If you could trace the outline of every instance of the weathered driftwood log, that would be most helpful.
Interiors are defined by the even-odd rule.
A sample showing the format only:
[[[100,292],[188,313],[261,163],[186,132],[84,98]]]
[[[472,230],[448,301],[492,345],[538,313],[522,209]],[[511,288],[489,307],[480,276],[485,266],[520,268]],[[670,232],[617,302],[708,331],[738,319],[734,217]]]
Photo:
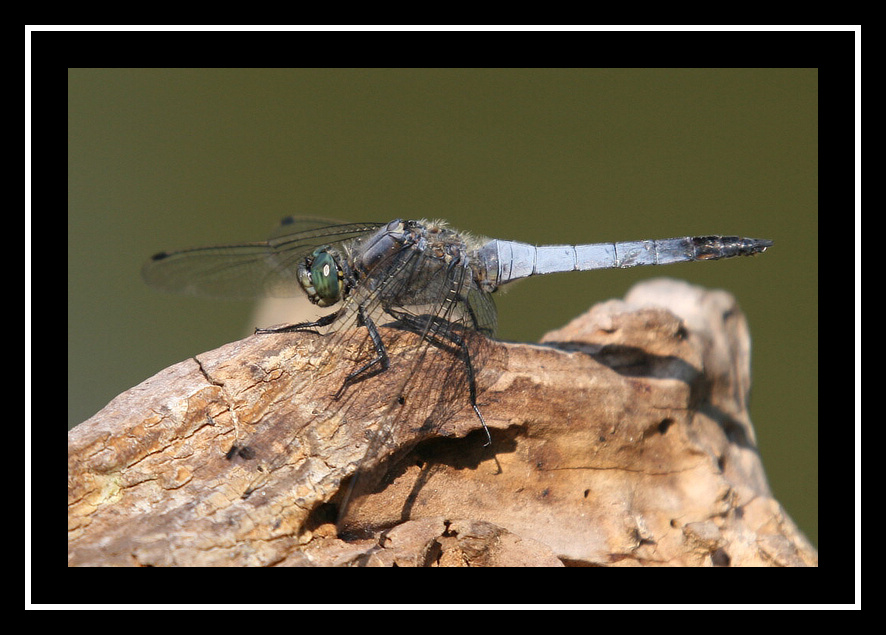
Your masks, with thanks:
[[[747,411],[750,343],[745,319],[730,295],[664,279],[636,286],[624,301],[602,303],[537,345],[473,342],[479,407],[492,434],[491,446],[467,399],[464,364],[453,364],[453,352],[440,345],[417,359],[414,337],[388,331],[392,368],[337,392],[367,350],[350,350],[330,359],[326,338],[303,332],[248,337],[171,367],[114,399],[107,407],[69,433],[69,565],[763,565],[816,565],[817,554],[769,492]]]

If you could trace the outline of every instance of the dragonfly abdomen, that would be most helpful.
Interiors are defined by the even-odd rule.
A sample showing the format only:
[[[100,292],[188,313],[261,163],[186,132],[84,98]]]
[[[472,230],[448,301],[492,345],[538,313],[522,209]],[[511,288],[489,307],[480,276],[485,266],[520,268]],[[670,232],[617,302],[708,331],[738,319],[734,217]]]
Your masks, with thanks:
[[[712,260],[759,253],[772,245],[772,241],[737,237],[705,236],[666,239],[580,245],[557,245],[537,246],[513,241],[491,240],[478,251],[481,275],[487,290],[492,290],[505,283],[530,276],[561,272],[582,271],[610,268],[625,268],[643,265],[658,265],[703,260]]]

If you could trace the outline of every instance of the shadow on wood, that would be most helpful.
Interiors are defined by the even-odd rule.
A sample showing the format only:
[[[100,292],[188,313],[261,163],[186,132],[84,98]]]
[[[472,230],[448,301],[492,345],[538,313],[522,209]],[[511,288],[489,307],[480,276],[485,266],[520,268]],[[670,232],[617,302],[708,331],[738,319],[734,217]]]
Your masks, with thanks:
[[[781,566],[817,565],[817,554],[770,493],[748,415],[750,345],[746,322],[731,295],[664,279],[637,285],[624,300],[602,303],[536,345],[478,341],[478,404],[493,437],[490,447],[449,354],[432,348],[418,359],[414,339],[400,335],[390,345],[392,368],[336,394],[362,352],[353,350],[330,359],[321,336],[301,333],[252,336],[171,367],[114,399],[107,407],[69,433],[69,565],[385,565],[412,566],[604,565]],[[353,497],[344,496],[359,469]]]

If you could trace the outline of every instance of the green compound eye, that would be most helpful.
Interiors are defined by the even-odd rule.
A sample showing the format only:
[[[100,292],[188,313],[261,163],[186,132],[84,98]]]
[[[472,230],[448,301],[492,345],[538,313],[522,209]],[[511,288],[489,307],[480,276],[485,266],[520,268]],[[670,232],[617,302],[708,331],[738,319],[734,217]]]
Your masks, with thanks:
[[[334,257],[328,252],[324,250],[316,250],[314,254],[314,259],[310,269],[310,277],[317,296],[317,305],[322,306],[329,306],[339,301],[341,297],[342,287],[340,276],[340,272]]]

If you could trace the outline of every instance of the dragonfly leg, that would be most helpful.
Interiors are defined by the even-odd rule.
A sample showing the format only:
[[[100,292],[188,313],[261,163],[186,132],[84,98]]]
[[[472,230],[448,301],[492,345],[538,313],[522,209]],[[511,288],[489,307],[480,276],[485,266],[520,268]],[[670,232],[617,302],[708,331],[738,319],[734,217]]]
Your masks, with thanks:
[[[358,314],[361,326],[366,327],[376,353],[376,357],[356,370],[350,373],[345,379],[341,387],[334,397],[337,401],[349,386],[362,380],[380,373],[388,369],[390,365],[390,361],[380,335],[374,323],[366,313],[362,305],[358,305]],[[381,367],[376,367],[379,363]]]
[[[471,357],[470,351],[463,337],[461,337],[454,333],[451,333],[446,337],[460,348],[460,355],[465,366],[469,387],[469,397],[471,406],[479,419],[487,436],[487,440],[483,447],[491,445],[492,441],[490,432],[480,411],[477,404],[477,392],[475,374]]]
[[[399,312],[392,312],[404,328],[419,333],[432,344],[437,347],[446,350],[460,359],[464,365],[469,391],[469,402],[482,425],[487,437],[484,447],[492,443],[491,434],[477,404],[477,397],[476,376],[470,350],[464,338],[451,330],[446,320],[435,316],[427,324],[424,320]],[[459,349],[453,352],[453,345]]]
[[[287,333],[292,332],[317,332],[313,329],[325,327],[333,323],[338,317],[339,312],[337,311],[328,315],[324,316],[313,322],[305,322],[277,327],[263,328],[256,328],[253,334]]]

